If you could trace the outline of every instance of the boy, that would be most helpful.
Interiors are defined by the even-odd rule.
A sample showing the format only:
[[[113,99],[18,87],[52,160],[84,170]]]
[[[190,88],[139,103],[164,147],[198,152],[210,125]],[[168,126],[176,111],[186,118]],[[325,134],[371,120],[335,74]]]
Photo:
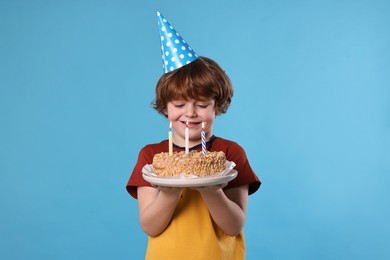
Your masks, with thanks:
[[[161,31],[162,49],[165,73],[157,83],[154,108],[171,122],[174,135],[173,140],[175,152],[184,150],[186,125],[190,130],[189,143],[190,150],[201,151],[201,140],[202,122],[205,123],[206,145],[207,151],[223,151],[226,155],[227,160],[235,162],[238,173],[237,177],[229,183],[214,186],[191,188],[159,187],[154,186],[142,179],[142,167],[147,164],[151,164],[154,154],[168,151],[168,141],[147,145],[140,151],[137,163],[127,185],[127,190],[133,197],[138,199],[140,223],[142,228],[149,237],[146,259],[245,259],[245,248],[243,230],[246,214],[248,195],[253,193],[260,187],[260,182],[250,166],[244,150],[236,143],[213,135],[212,129],[216,115],[226,113],[233,95],[233,90],[230,79],[216,62],[206,57],[199,57],[170,25],[162,15],[158,13]],[[178,48],[185,52],[177,53]]]

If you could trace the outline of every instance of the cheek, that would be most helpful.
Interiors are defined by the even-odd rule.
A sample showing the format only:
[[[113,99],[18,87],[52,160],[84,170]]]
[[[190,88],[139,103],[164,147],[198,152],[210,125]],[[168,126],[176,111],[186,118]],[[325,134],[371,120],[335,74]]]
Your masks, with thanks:
[[[215,115],[211,115],[213,116],[209,116],[205,118],[204,118],[206,122],[206,129],[211,129],[214,123],[215,117]]]
[[[175,121],[179,119],[180,118],[180,114],[174,111],[168,111],[167,115],[169,120],[171,121]]]
[[[216,116],[216,112],[213,108],[213,110],[208,111],[204,113],[203,117],[208,121],[214,121],[214,120]]]
[[[168,105],[166,111],[166,113],[169,118],[173,116],[175,114],[175,110],[173,109],[172,108],[170,105]]]

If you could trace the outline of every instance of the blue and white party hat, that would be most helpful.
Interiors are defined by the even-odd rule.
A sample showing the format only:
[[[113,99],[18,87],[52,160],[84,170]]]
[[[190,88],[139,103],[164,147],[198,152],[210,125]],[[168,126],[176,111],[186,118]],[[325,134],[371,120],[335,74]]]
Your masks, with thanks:
[[[161,14],[160,12],[157,12],[158,21],[161,43],[162,58],[164,73],[167,73],[172,71],[192,62],[198,58],[198,56],[196,53],[186,42],[180,35]]]

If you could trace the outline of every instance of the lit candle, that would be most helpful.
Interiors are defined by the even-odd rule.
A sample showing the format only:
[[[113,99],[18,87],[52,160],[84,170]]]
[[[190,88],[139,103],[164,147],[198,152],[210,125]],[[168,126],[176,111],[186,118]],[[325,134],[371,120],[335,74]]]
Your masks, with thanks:
[[[202,146],[202,154],[206,154],[206,140],[204,128],[205,125],[203,121],[202,124],[201,138]]]
[[[170,122],[169,128],[170,128],[168,136],[169,138],[169,155],[172,155],[173,153],[173,146],[172,131],[172,122]]]
[[[185,154],[188,155],[189,153],[189,132],[188,123],[188,119],[186,123],[185,134]]]

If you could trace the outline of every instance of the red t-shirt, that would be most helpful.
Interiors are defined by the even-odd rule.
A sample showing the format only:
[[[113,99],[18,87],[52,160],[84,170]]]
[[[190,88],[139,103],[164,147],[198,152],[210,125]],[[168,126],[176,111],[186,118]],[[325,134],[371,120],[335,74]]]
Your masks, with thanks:
[[[228,185],[223,189],[227,189],[244,185],[249,185],[248,195],[249,195],[257,191],[261,184],[261,182],[255,174],[250,165],[243,148],[238,143],[221,138],[213,136],[207,144],[206,146],[208,151],[220,151],[224,152],[228,161],[233,161],[236,165],[235,169],[238,171],[237,177],[228,183]],[[138,158],[138,160],[134,168],[126,187],[132,197],[137,198],[137,187],[142,186],[151,186],[151,184],[143,179],[142,174],[142,168],[147,164],[152,164],[153,156],[158,153],[164,152],[168,152],[168,140],[165,140],[159,143],[147,145],[141,149]],[[173,151],[182,151],[185,149],[174,145]],[[201,145],[197,145],[189,150],[194,150],[201,151]]]

